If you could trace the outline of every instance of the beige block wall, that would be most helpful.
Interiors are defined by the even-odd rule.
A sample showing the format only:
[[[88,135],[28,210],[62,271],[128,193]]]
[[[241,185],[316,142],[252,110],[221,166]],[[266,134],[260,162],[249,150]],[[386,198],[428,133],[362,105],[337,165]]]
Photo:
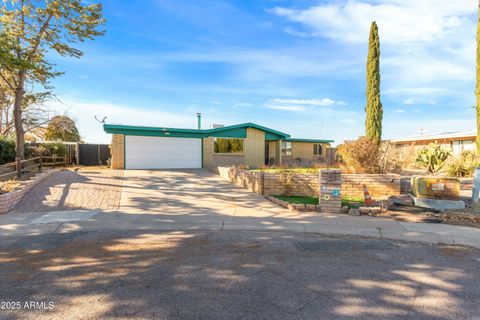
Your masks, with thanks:
[[[318,157],[318,156],[314,156],[314,143],[306,142],[292,142],[292,158],[313,159],[311,158]],[[325,156],[325,149],[330,145],[326,144],[321,144],[322,146],[322,154],[320,155],[319,156]]]
[[[203,138],[203,167],[207,168],[210,167],[214,166],[213,156],[214,154],[214,140],[211,136],[207,138]]]
[[[212,162],[214,167],[221,166],[219,167],[237,165],[241,165],[245,163],[243,154],[213,154],[213,162]]]
[[[125,139],[123,134],[113,134],[112,138],[111,149],[111,165],[112,169],[124,169],[125,159],[124,160],[125,152],[125,147],[124,143]]]
[[[244,142],[244,148],[245,164],[247,165],[254,166],[258,167],[264,165],[265,159],[265,136],[264,132],[253,128],[247,128],[247,137]]]

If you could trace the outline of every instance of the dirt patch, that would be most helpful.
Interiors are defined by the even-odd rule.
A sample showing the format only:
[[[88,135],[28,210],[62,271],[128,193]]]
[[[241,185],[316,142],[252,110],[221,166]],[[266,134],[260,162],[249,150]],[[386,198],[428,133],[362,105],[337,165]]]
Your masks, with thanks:
[[[480,228],[480,210],[476,208],[471,208],[471,207],[461,211],[449,211],[439,214],[440,219],[442,219],[442,222],[455,225],[476,227]]]
[[[440,246],[439,249],[440,253],[447,256],[454,257],[464,257],[471,253],[475,251],[473,248],[460,246],[453,246],[450,245],[446,246]]]

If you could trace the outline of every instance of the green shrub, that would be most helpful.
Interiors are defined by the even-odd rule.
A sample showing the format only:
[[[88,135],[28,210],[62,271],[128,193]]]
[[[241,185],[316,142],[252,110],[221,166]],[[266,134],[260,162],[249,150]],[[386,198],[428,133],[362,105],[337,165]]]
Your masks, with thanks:
[[[454,157],[450,157],[447,161],[445,165],[444,171],[447,175],[455,177],[468,177],[472,176],[474,171],[476,167],[480,167],[480,156],[475,153],[476,152],[470,151],[464,151],[459,155]]]
[[[16,157],[15,148],[15,143],[13,140],[2,138],[0,138],[0,164],[3,164],[15,161],[15,155]]]
[[[38,152],[43,156],[53,156],[62,157],[67,155],[68,151],[68,149],[66,145],[62,143],[43,143],[38,146]]]
[[[428,172],[433,173],[440,171],[448,158],[451,154],[450,150],[446,149],[439,145],[435,144],[430,144],[429,146],[423,149],[419,150],[416,157],[415,162],[426,168]]]

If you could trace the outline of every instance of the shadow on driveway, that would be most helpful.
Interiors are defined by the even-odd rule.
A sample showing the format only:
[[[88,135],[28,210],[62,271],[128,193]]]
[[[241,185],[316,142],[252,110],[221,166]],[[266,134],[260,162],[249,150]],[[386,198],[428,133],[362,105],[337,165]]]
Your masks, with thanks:
[[[55,309],[48,311],[17,310],[13,311],[0,310],[0,317],[12,319],[97,319],[120,318],[178,319],[331,319],[471,319],[480,314],[479,251],[459,247],[433,246],[357,238],[339,238],[314,235],[259,232],[141,232],[127,231],[111,232],[103,231],[45,235],[25,239],[0,252],[0,301],[54,301]]]

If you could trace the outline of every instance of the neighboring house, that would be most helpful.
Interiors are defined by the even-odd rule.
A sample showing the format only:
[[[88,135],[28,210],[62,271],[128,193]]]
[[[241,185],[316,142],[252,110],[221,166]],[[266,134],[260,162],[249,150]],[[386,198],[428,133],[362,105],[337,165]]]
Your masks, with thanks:
[[[475,151],[475,147],[476,131],[467,131],[465,132],[450,132],[435,134],[425,134],[403,139],[390,140],[391,142],[400,147],[406,152],[419,150],[433,143],[443,146],[450,149],[455,156],[466,150]]]
[[[287,164],[310,165],[316,162],[323,162],[334,158],[334,149],[329,147],[332,140],[310,139],[295,139],[284,133],[252,123],[241,124],[207,129],[188,129],[157,127],[146,127],[104,124],[104,131],[113,135],[111,148],[112,156],[112,168],[121,169],[173,169],[239,165],[243,164],[255,167],[259,167],[268,164],[272,165]]]

